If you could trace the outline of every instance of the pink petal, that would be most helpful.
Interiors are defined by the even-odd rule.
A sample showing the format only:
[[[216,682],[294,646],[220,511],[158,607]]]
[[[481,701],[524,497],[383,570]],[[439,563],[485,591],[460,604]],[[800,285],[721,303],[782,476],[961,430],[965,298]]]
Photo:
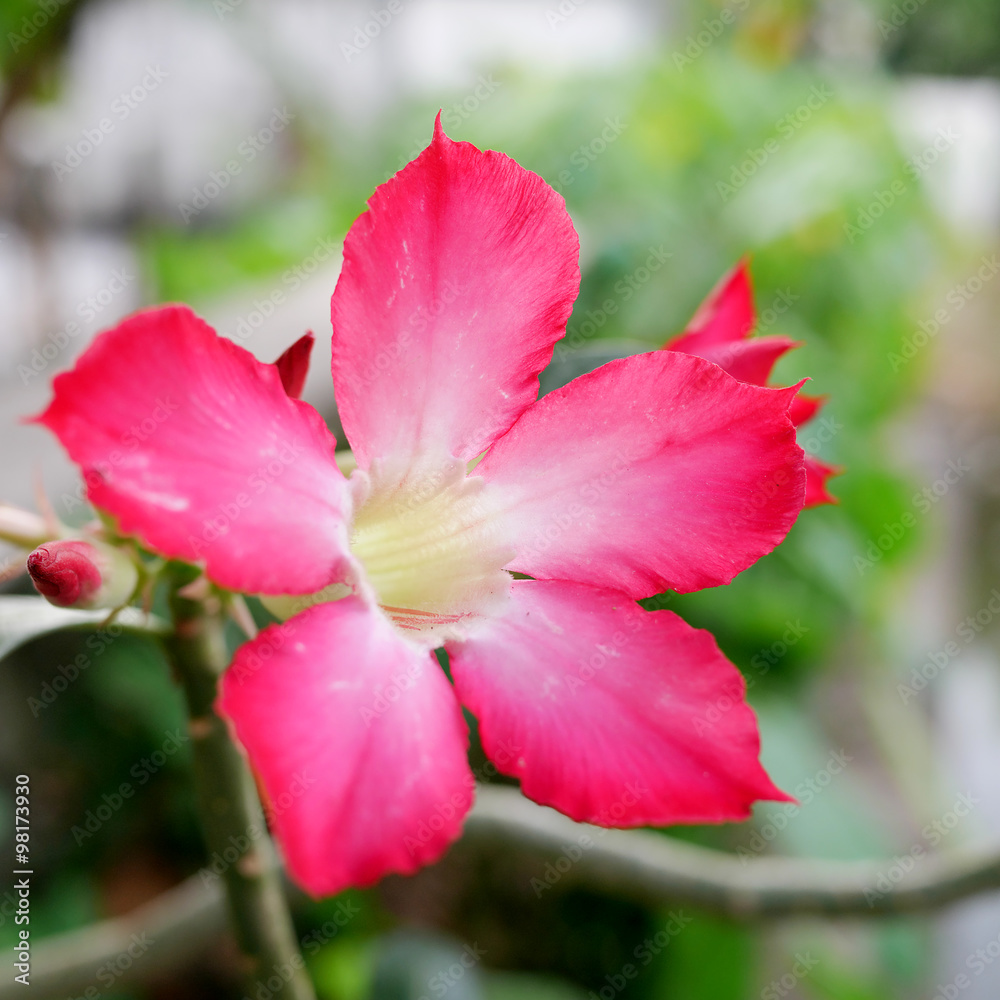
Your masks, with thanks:
[[[719,281],[700,306],[682,334],[666,345],[667,349],[703,356],[706,349],[744,339],[748,336],[756,324],[756,314],[753,298],[753,292],[747,260],[744,258]]]
[[[315,339],[311,330],[286,349],[274,363],[279,373],[282,384],[288,396],[295,399],[300,399],[308,373],[310,358]]]
[[[807,453],[805,457],[806,481],[806,490],[805,507],[809,508],[825,504],[838,504],[838,499],[827,491],[826,484],[831,477],[841,474],[842,468],[822,461],[814,456]]]
[[[168,557],[205,564],[209,577],[226,588],[267,593],[308,593],[345,576],[347,485],[333,458],[335,440],[315,410],[286,396],[276,367],[259,362],[244,349],[221,337],[184,306],[170,306],[139,313],[99,336],[70,371],[55,378],[53,402],[37,420],[54,432],[83,472],[93,504],[117,518],[120,530]]]
[[[466,760],[467,729],[454,693],[432,654],[402,640],[382,614],[356,597],[316,605],[280,625],[271,626],[240,649],[222,680],[218,711],[232,722],[268,797],[272,821],[294,879],[315,896],[330,895],[350,886],[369,885],[391,871],[407,874],[437,859],[458,835],[473,797],[473,779]]]
[[[767,384],[775,363],[785,353],[801,344],[783,336],[769,336],[746,339],[756,322],[752,290],[746,261],[742,261],[719,284],[700,307],[684,333],[666,344],[664,349],[694,355],[715,363],[740,381],[763,386]],[[841,470],[806,454],[807,483],[806,507],[838,502],[826,489],[826,480]],[[799,394],[791,403],[788,415],[796,427],[809,422],[818,412],[827,397]]]
[[[343,269],[332,300],[334,384],[345,431],[362,468],[380,458],[385,478],[394,480],[439,470],[449,457],[465,461],[479,455],[538,395],[538,373],[548,364],[554,342],[562,336],[579,286],[578,240],[561,198],[538,177],[499,152],[482,152],[468,142],[453,142],[442,131],[439,115],[431,145],[414,161],[377,190],[346,238]]]
[[[808,422],[816,416],[827,400],[827,395],[811,396],[800,392],[793,401],[789,409],[789,416],[795,426],[798,427]]]
[[[785,336],[767,336],[735,341],[726,344],[710,345],[698,351],[684,351],[716,364],[739,381],[762,386],[766,385],[775,364],[787,351],[801,345]]]
[[[803,505],[805,482],[802,454],[786,411],[798,387],[769,389],[742,384],[704,360],[675,352],[659,351],[611,362],[540,399],[477,465],[475,473],[501,489],[506,528],[518,555],[507,568],[545,579],[570,579],[623,591],[636,598],[669,589],[688,591],[726,583],[782,541]]]
[[[463,703],[478,717],[483,748],[500,770],[520,779],[525,795],[577,819],[613,827],[744,820],[756,799],[790,800],[770,780],[758,762],[759,740],[754,715],[744,700],[745,684],[739,672],[719,651],[710,633],[693,629],[670,611],[645,612],[622,594],[566,582],[515,581],[510,610],[449,651],[456,688]]]

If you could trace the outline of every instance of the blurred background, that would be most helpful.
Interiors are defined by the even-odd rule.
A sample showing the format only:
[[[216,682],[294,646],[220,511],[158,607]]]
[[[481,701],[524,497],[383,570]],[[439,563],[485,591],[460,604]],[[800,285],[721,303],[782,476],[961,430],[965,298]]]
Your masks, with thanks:
[[[428,144],[437,109],[450,136],[504,151],[562,191],[582,241],[583,286],[566,338],[542,380],[546,391],[614,357],[656,348],[679,331],[722,273],[749,253],[763,332],[789,334],[804,345],[779,363],[778,383],[806,377],[830,401],[799,442],[847,471],[830,485],[840,505],[804,512],[785,544],[726,588],[654,601],[711,630],[748,679],[770,773],[801,800],[798,811],[764,802],[751,824],[669,831],[672,835],[741,854],[886,860],[886,867],[983,841],[1000,828],[1000,437],[1000,85],[1000,4],[993,0],[405,0],[333,3],[322,0],[3,0],[0,20],[0,499],[33,508],[39,482],[59,516],[76,524],[88,517],[74,470],[45,431],[18,422],[46,405],[52,376],[69,366],[97,332],[144,304],[181,299],[266,362],[311,328],[320,336],[305,396],[339,429],[329,375],[328,311],[344,235],[372,191]],[[994,1000],[1000,993],[1000,960],[968,965],[977,949],[1000,948],[1000,896],[986,894],[929,917],[736,925],[692,910],[649,910],[579,884],[533,890],[549,859],[512,844],[499,851],[461,843],[434,869],[323,903],[297,902],[294,915],[312,975],[323,1000],[424,997],[548,1000],[580,998],[938,1000],[964,971],[963,1000]],[[61,633],[23,646],[0,666],[0,770],[6,790],[22,772],[33,778],[33,939],[129,911],[203,865],[186,749],[169,743],[183,719],[181,699],[154,644],[135,637],[95,644],[87,634]],[[235,997],[235,950],[221,938],[194,962],[122,988],[115,975],[92,985],[107,999]],[[668,939],[620,992],[612,984],[646,938]],[[135,792],[92,831],[86,823],[125,781]],[[51,682],[82,651],[88,666],[58,693]],[[443,974],[467,945],[477,956],[460,977]],[[4,843],[10,843],[11,795],[0,796]],[[0,941],[14,942],[10,910],[0,905]],[[599,326],[587,320],[609,298],[620,307]],[[652,275],[642,267],[655,250],[666,262]],[[8,591],[30,593],[23,578],[10,579]]]

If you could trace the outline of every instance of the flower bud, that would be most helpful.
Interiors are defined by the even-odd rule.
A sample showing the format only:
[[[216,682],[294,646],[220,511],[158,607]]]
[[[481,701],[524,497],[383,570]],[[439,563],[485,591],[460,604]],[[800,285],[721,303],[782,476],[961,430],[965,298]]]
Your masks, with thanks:
[[[37,591],[51,603],[59,607],[82,609],[115,608],[123,604],[132,596],[138,581],[138,571],[134,563],[121,552],[103,543],[73,539],[62,539],[42,544],[27,557],[27,568]]]

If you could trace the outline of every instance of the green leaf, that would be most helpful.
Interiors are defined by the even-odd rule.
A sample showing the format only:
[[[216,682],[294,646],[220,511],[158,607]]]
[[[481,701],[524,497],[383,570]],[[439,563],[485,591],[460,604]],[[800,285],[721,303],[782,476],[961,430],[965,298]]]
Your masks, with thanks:
[[[0,598],[0,659],[20,646],[40,636],[65,629],[78,628],[87,628],[98,625],[108,619],[110,612],[106,610],[86,611],[58,608],[38,597],[19,595],[7,595]],[[113,618],[116,624],[133,631],[161,634],[167,631],[168,624],[155,616],[146,614],[135,608],[125,608]]]

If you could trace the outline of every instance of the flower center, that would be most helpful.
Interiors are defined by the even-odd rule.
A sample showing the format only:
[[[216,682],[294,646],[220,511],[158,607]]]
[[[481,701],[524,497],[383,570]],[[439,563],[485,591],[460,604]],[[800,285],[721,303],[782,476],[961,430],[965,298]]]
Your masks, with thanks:
[[[399,628],[445,637],[464,618],[494,612],[508,596],[511,578],[502,568],[514,557],[514,550],[502,536],[500,519],[494,513],[490,488],[478,477],[466,475],[464,464],[458,464],[417,481],[382,489],[376,485],[358,511],[352,528],[351,547],[380,603]]]

